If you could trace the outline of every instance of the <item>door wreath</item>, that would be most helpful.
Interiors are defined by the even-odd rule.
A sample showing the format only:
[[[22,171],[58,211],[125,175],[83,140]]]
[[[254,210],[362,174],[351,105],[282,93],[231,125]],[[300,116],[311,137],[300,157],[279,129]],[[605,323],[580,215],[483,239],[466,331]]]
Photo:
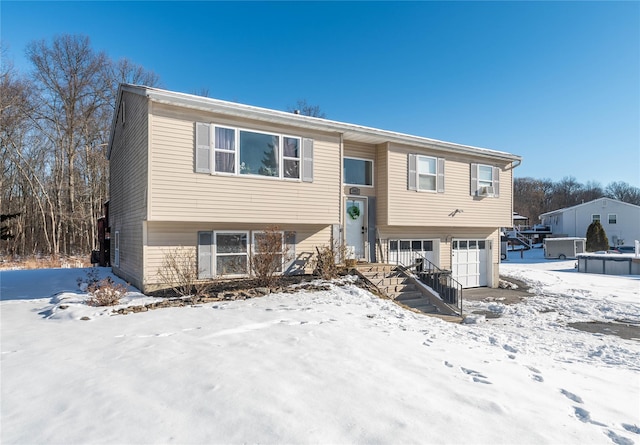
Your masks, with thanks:
[[[360,215],[360,210],[358,206],[354,205],[351,205],[347,210],[348,215],[349,215],[352,220],[357,220]]]

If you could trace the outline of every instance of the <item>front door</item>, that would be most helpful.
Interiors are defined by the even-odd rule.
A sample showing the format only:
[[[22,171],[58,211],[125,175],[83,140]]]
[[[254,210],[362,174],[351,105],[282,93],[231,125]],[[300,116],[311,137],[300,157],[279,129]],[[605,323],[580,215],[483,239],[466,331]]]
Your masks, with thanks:
[[[347,258],[365,259],[365,243],[367,227],[365,221],[365,203],[364,199],[358,198],[349,198],[346,200],[345,215],[345,222],[346,232],[345,237],[347,253]]]

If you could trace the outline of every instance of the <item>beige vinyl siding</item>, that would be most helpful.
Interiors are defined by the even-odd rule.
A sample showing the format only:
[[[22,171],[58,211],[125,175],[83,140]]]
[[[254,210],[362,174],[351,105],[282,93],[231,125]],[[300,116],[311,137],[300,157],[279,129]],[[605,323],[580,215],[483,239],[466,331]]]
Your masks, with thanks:
[[[125,92],[123,96],[124,106],[120,106],[117,117],[110,157],[110,196],[109,223],[111,231],[111,262],[115,273],[137,287],[141,287],[143,278],[143,222],[146,217],[146,196],[148,172],[147,165],[148,115],[148,104],[146,98]],[[120,267],[115,266],[114,261],[115,248],[114,243],[116,230],[120,234]],[[125,122],[121,122],[123,109],[125,113]]]
[[[388,195],[387,208],[388,224],[408,226],[417,225],[463,227],[467,226],[484,227],[510,226],[512,215],[512,171],[508,168],[510,164],[504,161],[495,161],[488,158],[475,158],[440,152],[424,152],[411,147],[391,145],[388,151]],[[407,189],[407,156],[409,152],[445,158],[445,193],[440,193],[411,191]],[[492,197],[480,198],[470,195],[470,163],[481,163],[500,167],[500,195],[497,199]],[[454,216],[448,216],[457,209],[463,210]]]
[[[249,231],[251,240],[251,232],[264,230],[267,226],[263,224],[247,224],[231,225],[222,223],[168,222],[148,222],[145,250],[145,289],[156,289],[160,286],[157,273],[162,264],[165,254],[176,249],[184,249],[195,257],[197,253],[198,231]],[[284,231],[292,231],[296,233],[295,257],[299,264],[304,264],[305,272],[312,273],[312,259],[316,253],[316,247],[322,247],[330,244],[331,234],[331,226],[311,225],[298,226],[294,225],[282,225],[278,228]]]
[[[337,223],[339,219],[340,168],[339,139],[337,135],[301,132],[293,128],[268,127],[263,123],[240,121],[231,121],[214,116],[176,109],[154,104],[154,114],[152,118],[150,206],[149,220],[232,222],[294,223],[311,224],[328,224]],[[314,139],[314,166],[312,183],[271,178],[194,173],[194,128],[195,122],[211,122],[259,131],[266,131]]]
[[[377,225],[384,225],[389,224],[389,215],[388,211],[389,201],[389,189],[388,185],[389,177],[389,159],[388,144],[379,145],[376,160],[376,178],[378,181],[376,191],[377,202],[376,215]]]
[[[369,160],[373,161],[373,165],[374,169],[373,174],[373,187],[358,185],[344,185],[344,194],[349,196],[351,187],[359,188],[361,196],[376,196],[376,191],[378,183],[376,160],[376,152],[377,150],[375,145],[361,144],[358,143],[345,141],[344,144],[344,158],[355,158]]]
[[[388,170],[388,144],[383,144],[378,146],[375,169],[378,180],[376,190],[377,201],[376,214],[376,220],[378,225],[386,225],[389,223],[388,218],[388,188],[389,190],[388,183],[389,179]]]

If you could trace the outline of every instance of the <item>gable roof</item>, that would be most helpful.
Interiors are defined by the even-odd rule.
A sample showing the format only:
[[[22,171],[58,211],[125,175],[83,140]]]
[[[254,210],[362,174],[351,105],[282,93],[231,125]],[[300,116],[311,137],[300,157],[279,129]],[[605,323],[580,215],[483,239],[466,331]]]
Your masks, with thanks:
[[[342,134],[345,140],[373,144],[391,142],[459,153],[465,153],[513,162],[519,165],[522,159],[520,156],[505,152],[442,141],[369,127],[296,114],[289,112],[274,110],[183,93],[175,92],[141,85],[121,84],[118,91],[116,106],[112,123],[106,158],[110,157],[116,120],[121,102],[122,94],[126,92],[141,95],[155,102],[173,105],[210,112],[222,113],[229,116],[253,119],[269,123],[295,126],[299,128]]]
[[[544,216],[548,216],[560,213],[582,207],[592,205],[600,201],[604,201],[609,202],[620,204],[634,208],[640,210],[640,206],[639,206],[610,198],[602,197],[597,199],[576,205],[556,210],[544,213],[538,216],[540,220]]]

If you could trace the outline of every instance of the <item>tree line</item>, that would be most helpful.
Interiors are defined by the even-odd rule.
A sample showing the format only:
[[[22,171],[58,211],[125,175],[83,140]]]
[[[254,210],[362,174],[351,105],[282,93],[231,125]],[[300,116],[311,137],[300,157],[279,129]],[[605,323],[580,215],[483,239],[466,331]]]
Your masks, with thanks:
[[[536,179],[528,177],[514,179],[514,211],[521,215],[528,217],[531,225],[538,223],[538,216],[544,213],[572,206],[604,197],[610,198],[636,205],[640,205],[640,189],[620,180],[609,183],[605,188],[596,182],[579,183],[574,177],[568,176],[556,182],[549,179]]]
[[[60,35],[49,41],[32,41],[25,50],[31,69],[29,73],[19,73],[2,51],[2,67],[0,71],[0,193],[0,214],[12,216],[3,220],[3,240],[0,244],[0,253],[15,255],[45,254],[62,255],[85,254],[96,246],[97,219],[102,213],[102,206],[108,198],[108,164],[106,150],[119,82],[137,83],[153,86],[159,85],[159,76],[126,59],[112,60],[104,52],[93,50],[88,36]]]
[[[31,66],[30,73],[19,73],[1,51],[0,84],[0,202],[1,227],[0,254],[17,255],[63,255],[86,254],[96,247],[97,219],[103,214],[102,206],[108,198],[108,164],[106,152],[118,86],[122,82],[160,87],[160,76],[127,59],[112,60],[103,52],[94,50],[88,37],[79,35],[61,35],[49,40],[32,41],[25,50]],[[612,182],[605,189],[598,183],[579,184],[572,176],[556,182],[547,179],[519,178],[514,179],[514,211],[528,217],[533,225],[540,214],[606,196],[640,206],[640,189],[623,182]],[[318,106],[300,100],[288,110],[309,116],[326,117]]]

